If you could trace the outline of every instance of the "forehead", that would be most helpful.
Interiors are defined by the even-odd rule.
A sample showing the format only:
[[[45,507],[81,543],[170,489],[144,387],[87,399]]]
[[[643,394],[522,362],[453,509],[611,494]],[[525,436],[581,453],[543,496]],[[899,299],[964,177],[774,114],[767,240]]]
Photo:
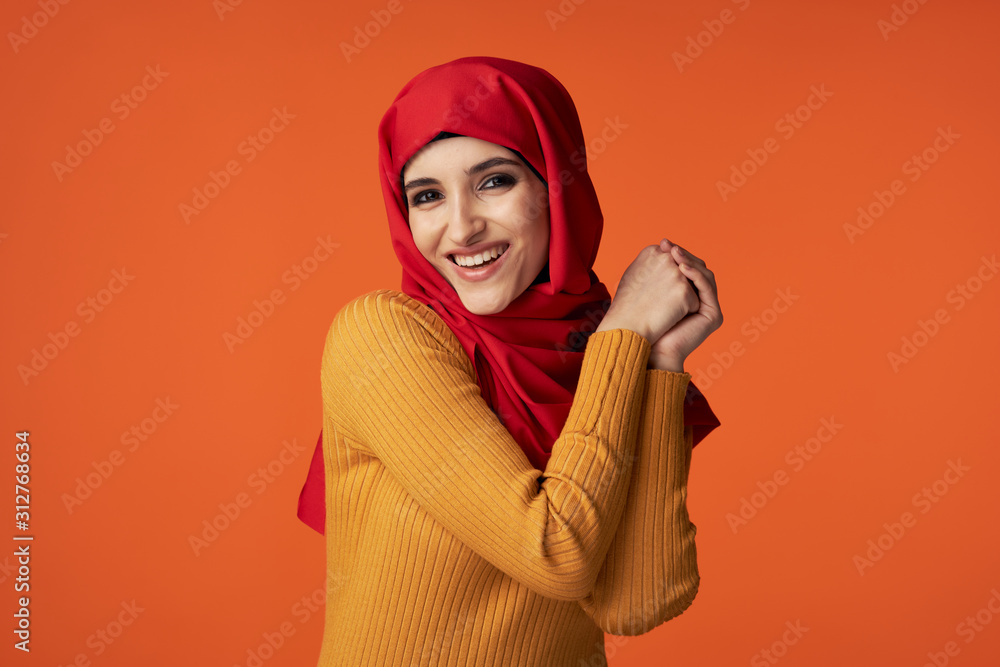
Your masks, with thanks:
[[[430,142],[417,151],[404,166],[402,172],[416,174],[416,170],[428,169],[432,168],[437,169],[450,166],[465,168],[488,157],[502,156],[519,161],[515,153],[500,145],[476,138],[475,137],[451,137]]]

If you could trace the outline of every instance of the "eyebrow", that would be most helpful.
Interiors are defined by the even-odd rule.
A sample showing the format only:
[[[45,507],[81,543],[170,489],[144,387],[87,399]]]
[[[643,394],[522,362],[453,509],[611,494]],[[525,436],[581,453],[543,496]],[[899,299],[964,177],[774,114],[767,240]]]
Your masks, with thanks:
[[[465,174],[471,176],[498,166],[507,166],[524,167],[520,162],[503,157],[494,157],[488,159],[473,166],[469,169],[465,170]],[[441,185],[438,179],[427,177],[415,179],[406,184],[404,188],[404,192],[408,192],[413,189],[430,185]]]

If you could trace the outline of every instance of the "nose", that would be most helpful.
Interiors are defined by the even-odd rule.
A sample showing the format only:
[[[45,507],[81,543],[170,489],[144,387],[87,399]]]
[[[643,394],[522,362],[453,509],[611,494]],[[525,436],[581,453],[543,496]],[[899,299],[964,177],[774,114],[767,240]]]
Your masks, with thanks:
[[[447,226],[447,234],[450,242],[458,246],[475,244],[477,238],[486,228],[488,224],[483,204],[474,194],[464,191],[460,191],[452,197],[448,213]]]

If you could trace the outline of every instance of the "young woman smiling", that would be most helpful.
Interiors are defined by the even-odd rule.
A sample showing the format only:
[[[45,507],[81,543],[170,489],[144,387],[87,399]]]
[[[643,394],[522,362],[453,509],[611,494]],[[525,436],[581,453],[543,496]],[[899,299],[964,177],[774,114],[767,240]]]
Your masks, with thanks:
[[[682,368],[685,357],[722,323],[714,276],[703,261],[665,239],[643,248],[621,278],[614,300],[592,269],[604,224],[590,175],[569,157],[585,146],[576,109],[566,89],[543,69],[500,58],[467,57],[426,70],[406,84],[380,122],[380,174],[393,248],[403,268],[401,290],[381,289],[353,299],[336,312],[321,359],[324,426],[299,506],[299,517],[326,535],[328,567],[325,631],[318,665],[605,665],[604,634],[639,635],[684,612],[698,592],[695,528],[686,511],[686,488],[692,447],[720,423]]]
[[[478,138],[456,136],[431,141],[406,164],[404,179],[413,177],[404,185],[409,211],[409,225],[416,247],[453,288],[467,311],[480,315],[489,315],[501,312],[530,286],[548,261],[549,224],[546,185],[510,150]],[[484,252],[494,259],[487,261]]]

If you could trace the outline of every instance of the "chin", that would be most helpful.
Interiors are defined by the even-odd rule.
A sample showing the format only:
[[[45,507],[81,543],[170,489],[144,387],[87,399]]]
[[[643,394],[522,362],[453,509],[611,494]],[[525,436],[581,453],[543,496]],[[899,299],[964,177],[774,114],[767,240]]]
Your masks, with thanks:
[[[478,315],[490,315],[498,313],[502,311],[511,303],[507,300],[488,299],[481,299],[473,297],[471,298],[461,298],[463,305],[470,313]]]

